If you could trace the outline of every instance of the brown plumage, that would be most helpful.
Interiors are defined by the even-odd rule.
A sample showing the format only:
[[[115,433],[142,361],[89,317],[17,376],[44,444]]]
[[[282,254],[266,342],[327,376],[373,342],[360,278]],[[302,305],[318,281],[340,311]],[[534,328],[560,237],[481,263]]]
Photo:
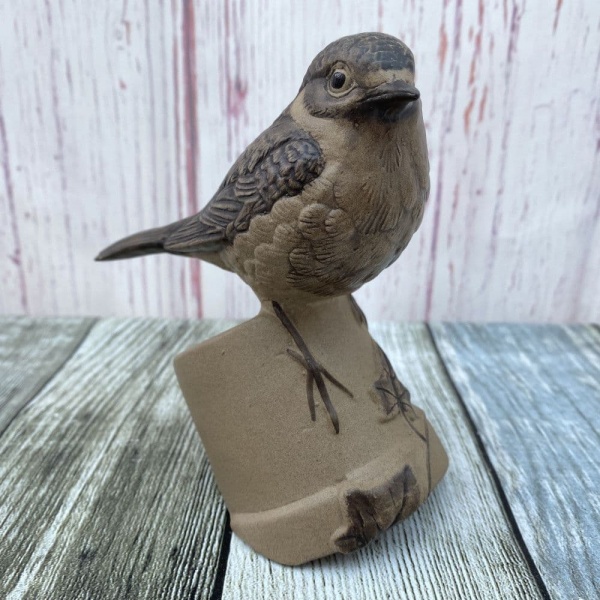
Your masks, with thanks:
[[[252,142],[231,168],[217,192],[201,212],[173,224],[132,235],[104,249],[96,260],[111,260],[163,252],[203,259],[239,274],[263,300],[289,301],[351,293],[397,259],[421,221],[429,187],[427,150],[418,91],[414,87],[414,59],[409,49],[400,40],[384,34],[371,33],[344,37],[328,46],[312,61],[296,98],[273,124]]]
[[[298,94],[279,118],[242,152],[214,196],[201,212],[175,223],[129,236],[102,251],[96,260],[111,260],[163,252],[202,259],[234,272],[247,282],[262,301],[271,301],[273,310],[302,354],[290,350],[290,355],[307,369],[307,398],[314,421],[313,382],[317,388],[337,433],[340,425],[324,379],[350,393],[314,358],[284,308],[289,305],[353,292],[398,258],[420,224],[429,189],[429,168],[419,92],[414,86],[414,61],[411,51],[397,38],[377,32],[344,37],[324,48],[311,63]]]

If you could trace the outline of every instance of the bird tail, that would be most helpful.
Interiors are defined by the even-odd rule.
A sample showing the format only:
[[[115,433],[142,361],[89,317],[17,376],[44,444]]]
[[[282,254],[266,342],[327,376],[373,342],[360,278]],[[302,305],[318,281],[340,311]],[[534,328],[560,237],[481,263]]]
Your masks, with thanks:
[[[151,229],[136,233],[120,240],[114,243],[101,251],[95,259],[97,261],[114,260],[130,258],[152,254],[166,252],[164,245],[169,236],[179,223],[175,223],[167,226]]]

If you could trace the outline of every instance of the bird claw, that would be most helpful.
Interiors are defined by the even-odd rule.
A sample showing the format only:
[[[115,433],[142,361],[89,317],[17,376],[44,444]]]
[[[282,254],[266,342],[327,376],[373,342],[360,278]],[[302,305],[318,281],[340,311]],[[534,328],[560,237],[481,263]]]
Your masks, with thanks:
[[[305,368],[307,372],[306,392],[312,421],[316,421],[316,413],[313,388],[315,384],[317,388],[332,422],[335,432],[339,434],[339,420],[325,384],[325,378],[353,399],[353,393],[347,388],[313,357],[299,332],[278,303],[274,300],[272,304],[277,316],[294,340],[300,352],[291,349],[287,350],[288,354]]]
[[[324,367],[319,363],[315,361],[317,366],[319,370],[328,380],[345,393],[351,398],[354,398],[353,393],[336,378]],[[309,367],[303,356],[298,352],[292,349],[288,349],[287,351],[289,355],[301,364],[306,369],[310,371]]]

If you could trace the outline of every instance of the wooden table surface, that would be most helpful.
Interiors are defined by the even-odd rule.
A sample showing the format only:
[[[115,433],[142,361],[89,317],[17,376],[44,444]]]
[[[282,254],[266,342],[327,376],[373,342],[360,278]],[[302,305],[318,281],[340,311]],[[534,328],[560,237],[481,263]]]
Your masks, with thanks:
[[[0,321],[0,598],[54,599],[253,598],[433,599],[514,598],[598,599],[600,595],[600,331],[597,326],[428,324],[383,324],[370,327],[418,405],[424,408],[449,453],[451,466],[444,480],[417,513],[356,554],[323,559],[298,568],[284,567],[257,555],[233,534],[201,444],[175,380],[171,359],[180,351],[231,326],[233,322],[172,320],[2,317]]]

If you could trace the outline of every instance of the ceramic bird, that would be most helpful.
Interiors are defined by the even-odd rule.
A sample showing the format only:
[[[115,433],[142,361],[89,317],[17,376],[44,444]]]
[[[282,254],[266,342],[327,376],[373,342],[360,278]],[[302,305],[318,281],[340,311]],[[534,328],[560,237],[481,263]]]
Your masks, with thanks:
[[[429,165],[419,92],[414,86],[414,57],[409,48],[395,37],[380,33],[365,33],[341,38],[325,47],[310,64],[296,97],[271,126],[254,140],[234,163],[210,202],[197,214],[168,225],[135,234],[113,244],[99,254],[97,260],[114,260],[162,252],[202,259],[238,274],[263,301],[272,301],[275,312],[294,339],[326,405],[324,377],[333,381],[333,377],[313,359],[285,312],[285,306],[353,292],[396,260],[421,222],[429,188]]]

